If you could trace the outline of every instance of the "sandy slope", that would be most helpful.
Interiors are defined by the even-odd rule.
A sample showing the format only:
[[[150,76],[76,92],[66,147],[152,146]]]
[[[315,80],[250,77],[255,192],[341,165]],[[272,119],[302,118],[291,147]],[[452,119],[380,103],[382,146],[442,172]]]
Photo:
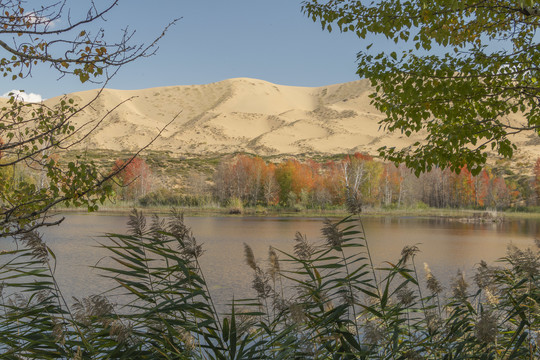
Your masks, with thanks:
[[[414,137],[408,138],[400,134],[387,134],[379,129],[378,122],[383,115],[370,105],[368,96],[371,91],[368,81],[364,80],[315,88],[283,86],[256,79],[238,78],[205,85],[177,86],[128,91],[106,89],[76,121],[82,123],[100,118],[120,103],[117,109],[104,118],[98,129],[93,132],[83,146],[90,148],[121,150],[135,150],[147,144],[175,115],[180,114],[153,144],[151,150],[168,150],[175,154],[204,154],[243,151],[264,155],[283,154],[365,152],[376,154],[376,149],[384,145],[403,147],[420,139]],[[540,155],[539,142],[525,134],[516,139],[521,155],[530,159]],[[82,105],[96,96],[97,91],[87,91],[68,95]],[[47,101],[52,104],[59,99],[55,98]]]

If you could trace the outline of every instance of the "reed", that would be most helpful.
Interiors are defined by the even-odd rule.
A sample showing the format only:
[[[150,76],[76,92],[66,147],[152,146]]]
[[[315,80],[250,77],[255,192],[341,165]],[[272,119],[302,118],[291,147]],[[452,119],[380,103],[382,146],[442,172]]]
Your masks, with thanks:
[[[294,252],[290,254],[270,247],[267,262],[259,262],[249,245],[245,245],[246,267],[252,271],[254,295],[252,299],[231,299],[227,313],[217,312],[199,262],[204,250],[177,211],[165,220],[154,215],[149,225],[141,213],[134,211],[129,220],[128,234],[107,234],[101,246],[110,252],[110,259],[95,266],[103,276],[113,280],[116,286],[93,296],[65,301],[55,279],[55,255],[37,233],[28,233],[18,239],[19,249],[0,253],[0,353],[6,359],[540,359],[540,292],[539,288],[540,256],[538,249],[521,250],[511,246],[495,267],[480,261],[476,273],[469,279],[459,272],[446,293],[428,265],[424,265],[425,277],[418,273],[414,258],[420,248],[408,246],[396,261],[388,261],[380,268],[374,267],[360,217],[355,214],[336,222],[326,220],[322,230],[323,240],[317,244],[310,243],[300,232],[294,236]],[[467,283],[474,280],[475,288]]]

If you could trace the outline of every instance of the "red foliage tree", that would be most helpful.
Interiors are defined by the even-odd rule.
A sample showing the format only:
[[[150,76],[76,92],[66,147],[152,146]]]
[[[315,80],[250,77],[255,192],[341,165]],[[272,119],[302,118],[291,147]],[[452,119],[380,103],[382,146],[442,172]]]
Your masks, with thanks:
[[[458,174],[453,172],[449,177],[451,190],[452,205],[456,207],[467,207],[476,204],[476,193],[474,177],[465,165],[461,169]]]
[[[511,195],[506,183],[502,176],[498,176],[493,179],[491,191],[492,206],[493,206],[497,209],[502,209],[509,206],[511,201]]]
[[[119,159],[116,160],[113,166],[113,172],[118,172],[117,176],[116,176],[119,187],[117,192],[121,197],[122,200],[130,200],[138,198],[145,195],[150,190],[151,184],[151,170],[143,158],[135,157],[130,161],[126,161]]]
[[[475,185],[475,199],[476,205],[481,207],[486,206],[486,201],[489,193],[490,185],[490,173],[485,169],[483,169],[478,176],[474,177]]]

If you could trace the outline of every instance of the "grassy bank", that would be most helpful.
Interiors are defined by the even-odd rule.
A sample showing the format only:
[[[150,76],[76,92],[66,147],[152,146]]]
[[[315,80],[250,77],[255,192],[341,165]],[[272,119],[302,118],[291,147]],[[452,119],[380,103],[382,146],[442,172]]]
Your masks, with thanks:
[[[362,212],[362,216],[373,217],[385,216],[402,217],[443,217],[477,219],[483,218],[487,219],[520,218],[540,219],[540,212],[538,208],[500,211],[468,209],[433,208],[424,207],[380,208],[365,208]],[[242,207],[239,211],[216,204],[212,206],[188,207],[177,207],[178,210],[188,216],[257,216],[280,217],[319,217],[338,218],[346,216],[348,211],[344,208],[324,209],[293,209],[281,207]],[[146,213],[155,214],[165,214],[170,212],[171,206],[159,206],[143,207],[136,202],[124,202],[106,203],[99,208],[97,214],[129,214],[133,208],[138,208]],[[55,212],[86,212],[87,208],[74,208],[56,207]]]

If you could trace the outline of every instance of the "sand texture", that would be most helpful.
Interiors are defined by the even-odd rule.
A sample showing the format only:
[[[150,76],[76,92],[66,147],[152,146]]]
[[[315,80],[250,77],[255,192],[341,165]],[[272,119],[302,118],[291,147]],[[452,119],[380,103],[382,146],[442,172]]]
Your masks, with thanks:
[[[105,118],[80,146],[87,148],[133,151],[145,145],[178,114],[177,118],[165,128],[162,134],[151,146],[152,150],[169,151],[173,154],[206,154],[245,152],[261,155],[296,154],[318,153],[323,154],[365,152],[376,155],[379,147],[386,145],[400,148],[409,145],[422,138],[421,134],[408,137],[399,133],[389,134],[380,129],[378,123],[384,116],[370,104],[369,94],[373,91],[366,80],[314,88],[276,85],[265,81],[246,78],[237,78],[204,85],[176,86],[136,90],[120,90],[104,89],[99,97],[77,117],[76,122],[80,124]],[[540,142],[538,136],[532,133],[523,133],[513,139],[519,147],[519,154],[529,160],[540,156]],[[97,89],[68,95],[81,105],[96,97]],[[48,105],[57,102],[59,98],[47,100]],[[513,121],[521,121],[518,115]]]

